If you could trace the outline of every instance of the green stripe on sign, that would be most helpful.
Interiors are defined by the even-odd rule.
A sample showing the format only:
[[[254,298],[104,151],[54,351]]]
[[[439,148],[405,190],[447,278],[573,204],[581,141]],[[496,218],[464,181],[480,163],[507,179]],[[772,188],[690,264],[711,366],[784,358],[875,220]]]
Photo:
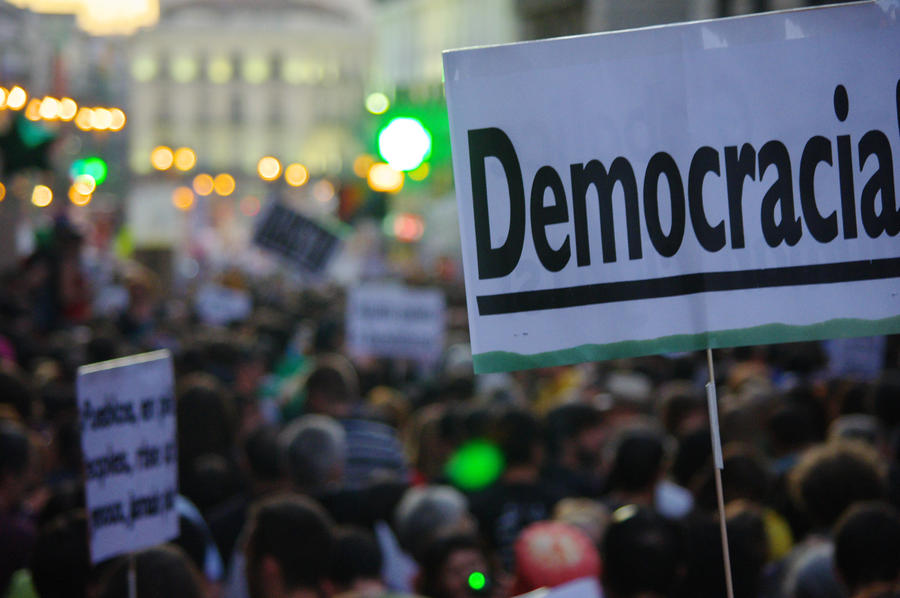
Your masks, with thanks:
[[[473,355],[474,372],[479,374],[565,365],[577,363],[702,349],[817,340],[832,338],[870,336],[900,333],[900,315],[877,320],[841,318],[809,325],[791,325],[775,323],[751,327],[694,334],[672,335],[654,339],[623,341],[606,344],[587,344],[565,349],[528,355],[502,351],[494,351]]]

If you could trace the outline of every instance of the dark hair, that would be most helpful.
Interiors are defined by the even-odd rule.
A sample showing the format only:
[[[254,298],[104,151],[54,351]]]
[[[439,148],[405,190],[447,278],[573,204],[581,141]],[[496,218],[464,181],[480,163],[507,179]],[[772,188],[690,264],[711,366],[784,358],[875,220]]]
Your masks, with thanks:
[[[382,553],[372,534],[360,528],[348,527],[339,530],[336,539],[332,561],[331,580],[343,590],[349,590],[353,583],[359,580],[381,580]]]
[[[86,595],[86,587],[91,579],[91,566],[88,542],[88,530],[86,517],[84,511],[80,509],[57,517],[40,528],[33,554],[30,567],[33,582],[38,594],[41,598],[80,598]]]
[[[709,428],[703,427],[689,432],[678,438],[678,446],[672,467],[672,476],[677,483],[686,488],[692,488],[696,477],[712,459],[712,453]]]
[[[815,437],[812,422],[812,414],[807,405],[796,403],[786,403],[779,406],[768,418],[766,428],[768,439],[776,455],[804,448],[808,444],[814,441]]]
[[[613,514],[613,520],[607,529],[601,545],[602,571],[603,586],[612,598],[625,598],[648,592],[653,592],[669,597],[677,582],[684,552],[682,534],[676,525],[647,509],[630,505],[621,508]]]
[[[874,500],[882,498],[885,492],[885,484],[879,469],[877,453],[870,447],[858,442],[848,441],[837,441],[824,445],[818,445],[804,452],[794,469],[789,473],[788,482],[792,500],[808,515],[814,526],[831,528],[846,508],[855,502],[863,500]]]
[[[610,490],[639,491],[648,489],[656,482],[663,466],[663,461],[665,453],[661,435],[652,430],[642,428],[624,431],[617,445],[609,478]]]
[[[172,545],[164,545],[141,551],[134,555],[135,562],[137,595],[145,597],[169,596],[181,598],[204,598],[202,577],[182,550]],[[128,557],[121,559],[114,565],[101,587],[97,598],[126,598],[128,594]]]
[[[286,589],[290,590],[299,588],[318,589],[320,582],[328,577],[334,546],[334,535],[331,521],[321,507],[310,499],[297,495],[280,495],[265,500],[253,506],[248,523],[249,533],[246,546],[247,573],[251,588],[251,594],[254,598],[253,578],[258,574],[261,561],[265,556],[273,557],[280,567]]]
[[[870,584],[880,582],[895,582],[900,576],[900,516],[895,509],[884,503],[874,502],[853,505],[836,525],[834,562],[837,569],[852,593]]]
[[[27,433],[23,427],[11,421],[0,421],[0,484],[7,475],[21,475],[27,468],[31,451],[30,443]]]
[[[17,413],[21,419],[27,421],[32,417],[34,394],[21,372],[17,367],[4,364],[0,368],[0,404],[10,405]]]
[[[285,474],[285,470],[278,438],[279,430],[274,426],[264,424],[255,428],[247,435],[243,446],[248,465],[252,476],[260,480],[273,481],[283,478]]]
[[[558,407],[550,411],[545,418],[545,436],[548,458],[557,459],[564,445],[567,440],[577,438],[582,432],[601,425],[603,421],[603,414],[594,406],[582,403],[570,403]]]
[[[237,420],[236,409],[233,398],[219,382],[210,376],[202,374],[193,374],[186,379],[177,399],[178,448],[180,465],[186,466],[199,456],[209,453],[230,457],[234,446]]]
[[[900,370],[886,370],[871,387],[869,400],[875,413],[885,427],[893,427],[900,424],[900,380]]]
[[[536,448],[541,444],[542,432],[540,424],[536,417],[529,412],[518,408],[505,409],[498,415],[492,427],[492,437],[498,444],[504,456],[507,466],[529,464],[533,463]]]
[[[358,400],[359,388],[358,376],[350,363],[340,355],[334,354],[329,354],[318,359],[316,366],[306,381],[306,387],[308,395],[320,394],[331,400],[342,402]]]
[[[761,506],[768,504],[773,485],[773,478],[764,461],[745,445],[736,444],[727,446],[725,451],[723,475],[725,498],[726,503],[740,499],[747,500]],[[697,492],[697,504],[710,511],[716,509],[716,496],[714,470],[710,467],[705,470],[703,476],[699,476],[703,481]]]

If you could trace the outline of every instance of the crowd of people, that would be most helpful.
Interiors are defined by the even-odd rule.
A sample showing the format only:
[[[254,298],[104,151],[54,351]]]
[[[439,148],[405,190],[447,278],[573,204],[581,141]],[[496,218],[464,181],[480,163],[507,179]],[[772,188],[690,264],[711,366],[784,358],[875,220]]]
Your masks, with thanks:
[[[443,283],[449,306],[448,345],[439,364],[348,354],[343,343],[344,291],[325,284],[300,289],[231,276],[254,296],[251,314],[226,326],[203,323],[186,293],[170,291],[147,271],[134,266],[117,273],[129,299],[118,311],[92,309],[97,289],[79,273],[78,236],[59,233],[0,284],[0,597],[128,597],[129,567],[134,566],[137,597],[229,598],[426,596],[432,598],[503,597],[575,583],[577,595],[617,598],[719,598],[727,595],[705,387],[708,374],[705,354],[682,353],[475,377],[468,352],[460,283]],[[900,596],[900,337],[715,350],[724,468],[724,497],[734,595],[738,598],[875,598]],[[180,535],[171,543],[91,565],[75,384],[77,366],[160,348],[172,351],[176,376]]]

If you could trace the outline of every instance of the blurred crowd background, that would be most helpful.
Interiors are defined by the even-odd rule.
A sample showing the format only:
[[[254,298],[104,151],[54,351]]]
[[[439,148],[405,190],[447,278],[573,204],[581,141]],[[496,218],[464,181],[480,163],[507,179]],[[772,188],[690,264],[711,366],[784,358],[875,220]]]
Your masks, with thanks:
[[[582,580],[577,596],[711,598],[726,595],[704,384],[708,377],[705,354],[677,354],[475,377],[470,354],[441,66],[441,50],[819,4],[784,0],[9,0],[0,6],[0,597],[31,598],[127,596],[127,558],[90,565],[75,381],[78,366],[161,348],[172,351],[176,374],[180,535],[173,543],[135,555],[137,596],[255,598],[356,596],[503,597]],[[738,598],[895,597],[900,568],[900,341],[892,336],[715,350],[724,461],[724,493],[735,594]],[[349,353],[345,337],[347,290],[360,281],[387,281],[441,291],[446,301],[446,340],[436,360],[394,359]],[[306,216],[342,238],[339,255],[321,272],[303,272],[252,245],[257,218],[276,202]]]

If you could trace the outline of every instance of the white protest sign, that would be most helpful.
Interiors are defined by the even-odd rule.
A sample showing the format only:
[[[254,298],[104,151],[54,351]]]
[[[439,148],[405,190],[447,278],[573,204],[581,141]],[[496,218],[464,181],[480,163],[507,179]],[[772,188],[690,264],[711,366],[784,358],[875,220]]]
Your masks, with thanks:
[[[602,598],[603,595],[598,581],[594,578],[582,578],[551,588],[541,588],[518,596],[518,598]]]
[[[91,555],[93,564],[120,554],[156,545],[176,537],[179,531],[175,502],[177,491],[177,458],[174,383],[171,356],[167,350],[148,353],[79,367],[76,388],[81,423]]]
[[[428,363],[436,362],[443,352],[445,337],[446,308],[444,294],[439,289],[418,289],[386,284],[364,284],[351,289],[348,298],[346,327],[348,347],[355,356],[372,356],[406,358]]]
[[[476,372],[499,371],[645,354],[753,344],[900,332],[900,215],[896,198],[897,162],[900,158],[900,0],[885,0],[444,53],[444,65],[473,357]]]
[[[252,313],[252,299],[250,294],[247,290],[231,288],[211,283],[203,286],[198,292],[195,299],[195,309],[203,322],[214,325],[225,325],[231,322],[245,320]]]

